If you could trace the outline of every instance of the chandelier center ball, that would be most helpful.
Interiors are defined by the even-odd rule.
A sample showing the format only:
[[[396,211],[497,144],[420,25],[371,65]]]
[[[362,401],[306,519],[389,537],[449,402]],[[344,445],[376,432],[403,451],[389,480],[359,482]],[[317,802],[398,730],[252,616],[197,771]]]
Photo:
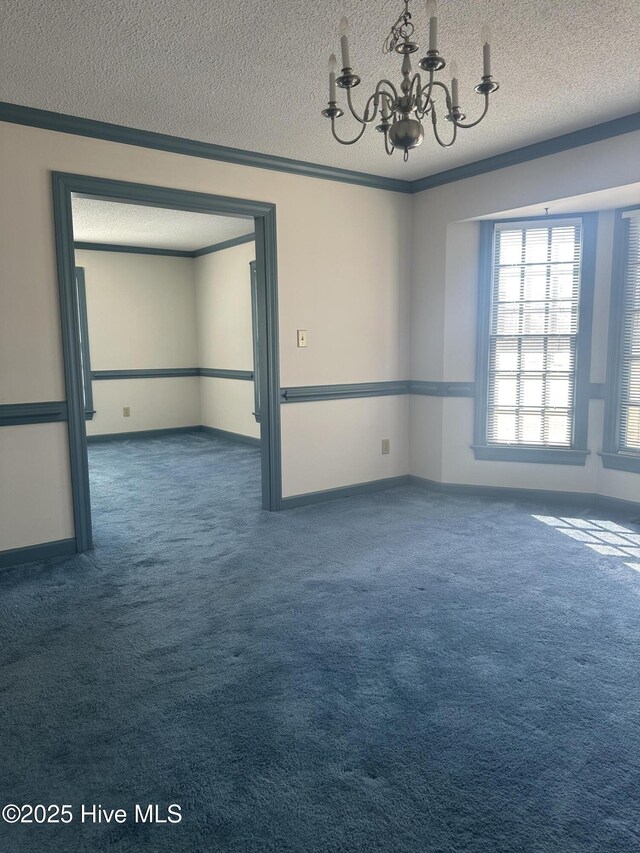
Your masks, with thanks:
[[[401,119],[393,124],[389,131],[389,140],[394,147],[406,150],[412,149],[418,146],[422,143],[424,136],[424,131],[420,122],[414,119]]]

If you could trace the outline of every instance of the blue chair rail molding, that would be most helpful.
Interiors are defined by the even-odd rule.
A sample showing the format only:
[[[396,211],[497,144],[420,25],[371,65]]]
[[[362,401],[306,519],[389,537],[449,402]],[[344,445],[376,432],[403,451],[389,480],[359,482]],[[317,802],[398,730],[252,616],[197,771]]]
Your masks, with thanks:
[[[91,371],[92,380],[112,380],[135,379],[166,378],[203,376],[250,381],[254,379],[254,371],[211,368],[203,368],[194,367],[190,368],[162,368],[140,369],[104,370]]]
[[[0,404],[0,426],[10,426],[43,423],[62,422],[67,421],[67,404],[63,401],[47,401],[43,402]]]

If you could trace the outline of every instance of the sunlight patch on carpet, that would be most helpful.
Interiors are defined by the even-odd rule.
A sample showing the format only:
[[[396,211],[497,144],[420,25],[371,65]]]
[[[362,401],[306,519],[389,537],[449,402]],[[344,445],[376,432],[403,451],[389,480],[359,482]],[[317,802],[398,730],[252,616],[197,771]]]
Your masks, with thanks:
[[[609,520],[560,517],[538,515],[532,514],[533,518],[547,525],[555,528],[560,532],[577,541],[583,542],[587,547],[601,555],[640,558],[640,534]],[[640,572],[640,563],[632,563],[626,562],[625,565]]]

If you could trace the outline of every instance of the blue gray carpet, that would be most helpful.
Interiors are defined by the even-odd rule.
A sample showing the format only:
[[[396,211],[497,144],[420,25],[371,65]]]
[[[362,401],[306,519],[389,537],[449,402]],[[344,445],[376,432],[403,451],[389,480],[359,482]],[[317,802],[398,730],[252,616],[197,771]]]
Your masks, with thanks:
[[[70,825],[0,825],[1,853],[370,853],[637,853],[640,847],[640,573],[531,517],[556,514],[554,508],[440,495],[405,488],[274,514],[260,511],[258,450],[195,434],[92,445],[90,453],[96,548],[93,553],[5,571],[0,576],[0,803],[72,804],[75,818]],[[149,825],[134,821],[134,804],[181,805],[182,823]],[[81,803],[127,810],[125,824],[80,821]],[[580,509],[562,513],[594,518]]]

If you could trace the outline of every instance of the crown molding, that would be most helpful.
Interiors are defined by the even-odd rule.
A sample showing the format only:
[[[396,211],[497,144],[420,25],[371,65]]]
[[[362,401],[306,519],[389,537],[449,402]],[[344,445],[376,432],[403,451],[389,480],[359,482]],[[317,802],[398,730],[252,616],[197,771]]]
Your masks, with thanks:
[[[117,244],[81,241],[74,241],[74,248],[79,250],[152,255],[177,257],[191,259],[255,241],[255,233],[252,233],[223,241],[194,250],[185,250]]]
[[[116,253],[137,254],[178,257],[183,258],[191,258],[195,257],[194,251],[152,247],[126,245],[85,241],[74,241],[74,248],[78,250],[110,252]]]
[[[602,123],[568,133],[411,181],[374,175],[198,141],[5,102],[0,102],[0,121],[7,122],[168,152],[345,183],[359,186],[411,194],[579,147],[640,130],[640,111]]]
[[[591,144],[631,132],[640,130],[640,111],[629,115],[538,142],[422,178],[412,182],[412,194],[443,185],[547,156]]]
[[[213,160],[335,181],[373,188],[405,193],[411,193],[411,184],[407,181],[260,153],[109,123],[0,101],[0,121],[24,125],[60,132]]]

